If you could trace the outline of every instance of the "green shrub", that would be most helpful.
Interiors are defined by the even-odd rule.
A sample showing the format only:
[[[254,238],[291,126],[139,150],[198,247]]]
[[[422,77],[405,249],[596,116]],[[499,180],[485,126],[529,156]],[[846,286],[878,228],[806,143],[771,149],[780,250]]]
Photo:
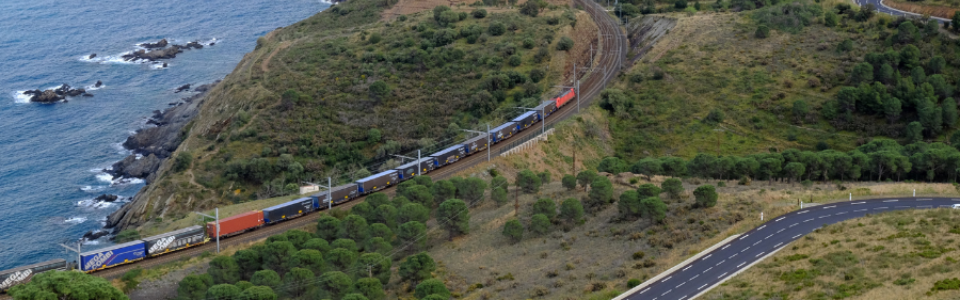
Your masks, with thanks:
[[[639,279],[633,278],[628,280],[627,285],[628,288],[633,288],[641,284],[642,283]]]
[[[474,18],[481,19],[486,17],[487,16],[487,12],[486,10],[481,8],[477,8],[471,12],[471,14]]]
[[[506,27],[503,23],[499,22],[493,22],[488,28],[487,32],[491,35],[495,36],[499,36],[504,34],[506,31]]]
[[[557,45],[557,49],[563,51],[567,51],[572,49],[574,45],[574,41],[570,37],[564,36],[565,37],[561,37],[561,38]]]

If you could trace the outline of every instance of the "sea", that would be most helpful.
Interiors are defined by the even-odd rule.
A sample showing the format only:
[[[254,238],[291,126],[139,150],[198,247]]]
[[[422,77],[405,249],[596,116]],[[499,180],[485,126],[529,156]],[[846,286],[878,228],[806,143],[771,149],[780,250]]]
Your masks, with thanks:
[[[295,23],[329,7],[331,3],[314,0],[177,0],[143,1],[104,0],[92,1],[65,0],[34,0],[30,1],[0,1],[0,270],[60,258],[74,261],[77,255],[60,244],[76,247],[78,240],[85,232],[102,229],[106,216],[124,204],[92,201],[100,194],[115,194],[125,198],[131,197],[145,185],[141,179],[114,179],[102,170],[131,154],[120,145],[131,134],[143,127],[154,110],[161,110],[193,92],[175,93],[176,88],[187,83],[195,86],[221,79],[233,70],[244,54],[253,50],[257,38],[277,28]],[[124,62],[121,55],[141,48],[136,45],[162,39],[181,45],[194,40],[210,46],[201,49],[187,50],[166,62],[166,69],[159,64]],[[85,88],[94,97],[77,97],[55,104],[30,103],[21,91],[54,88],[62,84]],[[108,238],[82,242],[81,250],[86,251],[111,245]],[[92,87],[98,80],[104,84],[99,88]]]

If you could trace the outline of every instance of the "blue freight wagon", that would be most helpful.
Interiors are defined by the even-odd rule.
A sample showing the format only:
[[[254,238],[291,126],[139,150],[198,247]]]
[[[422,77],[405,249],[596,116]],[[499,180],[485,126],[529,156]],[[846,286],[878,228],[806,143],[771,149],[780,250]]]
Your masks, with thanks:
[[[545,101],[540,105],[534,108],[536,109],[536,110],[541,112],[542,117],[540,118],[544,119],[550,115],[557,110],[556,101],[550,100],[547,101]]]
[[[398,182],[398,172],[395,170],[387,170],[356,181],[358,192],[362,195],[367,194],[384,189]]]
[[[540,119],[539,117],[540,111],[529,111],[517,117],[512,120],[516,125],[517,131],[521,131],[528,128],[534,124]]]
[[[492,139],[492,143],[497,143],[501,141],[509,138],[517,132],[517,128],[514,122],[507,122],[491,130],[489,133]]]
[[[399,181],[404,181],[412,178],[418,174],[425,174],[435,169],[435,159],[432,157],[425,157],[427,158],[422,158],[418,161],[409,162],[400,166],[394,169],[398,171]]]
[[[466,154],[464,145],[458,144],[438,152],[429,156],[435,159],[435,166],[438,168],[453,163],[457,161]]]
[[[147,255],[151,256],[157,256],[166,253],[175,251],[194,246],[200,245],[208,241],[206,237],[204,227],[198,225],[194,225],[186,228],[158,235],[150,237],[144,238],[143,241],[147,250]]]
[[[90,272],[140,260],[146,257],[146,252],[145,243],[141,240],[137,240],[121,244],[115,245],[105,248],[97,250],[85,252],[80,255],[81,257],[80,267],[83,272]]]
[[[316,210],[317,205],[314,205],[314,199],[310,197],[304,197],[288,202],[263,209],[263,213],[264,223],[276,223],[287,219],[291,219]]]
[[[468,139],[463,145],[465,146],[466,155],[471,155],[480,151],[486,150],[488,146],[489,141],[488,140],[488,134],[483,134],[473,138]]]
[[[331,191],[327,192],[326,191],[317,193],[310,196],[313,200],[318,209],[329,207],[330,198],[334,198],[333,205],[336,205],[348,201],[357,197],[358,195],[358,189],[356,184],[350,184],[334,187],[333,187]]]

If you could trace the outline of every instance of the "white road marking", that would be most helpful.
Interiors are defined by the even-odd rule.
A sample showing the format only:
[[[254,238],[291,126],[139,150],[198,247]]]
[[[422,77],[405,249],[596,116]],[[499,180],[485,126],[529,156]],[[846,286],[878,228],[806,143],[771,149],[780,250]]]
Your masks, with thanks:
[[[734,253],[736,254],[731,255],[728,259],[732,259],[733,258],[738,254]]]
[[[725,245],[725,246],[720,249],[723,250],[731,246],[729,245],[731,244],[729,244]]]
[[[798,225],[800,223],[795,223],[791,225],[788,227],[791,228]]]
[[[759,257],[759,256],[764,254],[766,252],[762,252],[756,255],[755,256],[755,257]]]
[[[886,200],[881,202],[895,202],[899,201],[896,199],[892,199],[894,200]]]
[[[741,264],[737,265],[737,268],[739,268],[745,264],[747,262],[742,262]]]
[[[744,235],[744,236],[738,239],[738,240],[742,240],[750,235]]]
[[[686,295],[682,297],[677,300],[682,300],[686,298],[687,296]]]
[[[820,218],[825,218],[830,216],[830,214],[822,216],[818,217]]]
[[[675,288],[679,288],[680,287],[684,284],[686,284],[684,283],[686,282],[682,283],[676,286]]]
[[[848,213],[849,212],[844,211],[846,212],[842,212],[836,213],[836,215],[840,215]]]
[[[918,199],[915,201],[929,201],[933,199],[931,198],[926,198],[922,199]]]
[[[858,210],[853,211],[855,212],[860,212],[867,211],[867,209],[862,209]]]
[[[669,293],[673,291],[671,290],[673,289],[669,290],[663,293],[661,296],[664,296]]]
[[[638,294],[642,294],[650,290],[652,288],[647,287],[649,288],[645,289]]]
[[[690,265],[688,266],[683,269],[682,270],[682,271],[686,271],[688,269],[692,267],[692,265]]]
[[[712,254],[711,254],[709,255],[708,255],[701,260],[706,260],[712,256]]]
[[[960,199],[950,199],[953,201],[960,201]]]
[[[792,238],[793,239],[795,239],[803,235],[801,234],[799,235],[797,235]]]
[[[757,231],[761,230],[767,226],[765,225],[762,226],[757,229]]]
[[[823,209],[835,208],[836,206],[837,205],[833,205],[831,206],[823,207]]]
[[[755,246],[762,242],[763,241],[758,241],[754,244],[752,245]]]
[[[670,276],[665,279],[661,281],[661,283],[665,282],[672,278],[672,276]]]
[[[952,205],[941,205],[938,207],[952,207]]]
[[[857,203],[852,203],[853,205],[864,204],[867,202],[855,202]]]
[[[716,278],[718,278],[718,279],[723,277],[729,272],[725,272]]]
[[[787,229],[782,228],[782,229],[779,230],[775,233],[780,233],[786,230]]]
[[[782,217],[777,219],[774,221],[777,222],[785,218],[786,217]]]
[[[776,248],[784,243],[782,242],[781,242],[777,244],[773,247]]]
[[[702,272],[702,274],[707,272],[711,270],[713,268],[711,267]]]
[[[771,237],[775,235],[773,234],[770,235],[764,239],[769,239]]]
[[[704,285],[698,288],[697,290],[701,290],[703,288],[707,286],[707,284],[704,284]]]
[[[723,260],[717,264],[715,265],[718,266],[726,261],[724,260]]]
[[[695,279],[700,275],[698,274],[694,276],[689,279],[688,281],[691,281]]]
[[[894,208],[908,208],[911,206],[897,206]]]
[[[879,208],[874,208],[874,210],[878,210],[887,209],[890,207],[877,207]]]
[[[750,247],[749,246],[745,248],[740,252],[742,253],[748,250]]]
[[[802,222],[808,222],[813,220],[815,219],[810,218],[812,219],[809,219]]]
[[[801,211],[797,213],[799,214],[803,214],[809,212],[808,210],[804,210],[806,211]]]

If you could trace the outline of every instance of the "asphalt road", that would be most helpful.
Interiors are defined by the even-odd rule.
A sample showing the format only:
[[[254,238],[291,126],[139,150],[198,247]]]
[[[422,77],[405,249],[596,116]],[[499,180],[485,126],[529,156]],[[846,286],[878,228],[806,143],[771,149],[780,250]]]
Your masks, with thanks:
[[[615,19],[593,1],[583,0],[573,0],[584,6],[584,10],[589,13],[598,27],[598,46],[595,72],[588,75],[586,70],[579,69],[578,73],[582,79],[578,98],[552,114],[545,120],[548,127],[578,113],[577,102],[584,108],[592,104],[608,83],[615,79],[622,65],[627,46],[625,37]],[[93,273],[94,275],[110,279],[118,278],[128,271],[138,267],[148,268],[199,255],[206,251],[216,252],[216,243],[212,241],[203,245],[167,254],[161,256],[111,268]],[[287,230],[312,226],[322,214],[315,213],[221,240],[221,248],[250,242],[286,232]],[[426,174],[435,179],[444,179],[487,160],[487,153],[479,153],[464,158],[453,164]],[[515,141],[521,141],[540,134],[537,124],[505,141],[492,146],[490,152],[496,155],[514,145]],[[365,197],[361,197],[337,206],[345,210],[363,201]],[[393,193],[395,186],[381,191],[387,193]]]
[[[889,7],[885,6],[881,0],[853,0],[857,5],[862,6],[869,4],[873,4],[877,8],[877,12],[888,14],[894,16],[911,16],[922,17],[922,15],[914,13],[899,10]],[[947,19],[936,17],[930,17],[939,21],[937,22],[943,23],[951,20]]]
[[[740,271],[748,268],[768,255],[822,226],[873,214],[898,210],[949,207],[955,204],[960,204],[960,199],[942,198],[891,198],[843,202],[814,206],[786,214],[773,219],[745,233],[738,238],[714,250],[692,263],[664,277],[658,281],[624,298],[634,300],[687,300],[692,299]]]

